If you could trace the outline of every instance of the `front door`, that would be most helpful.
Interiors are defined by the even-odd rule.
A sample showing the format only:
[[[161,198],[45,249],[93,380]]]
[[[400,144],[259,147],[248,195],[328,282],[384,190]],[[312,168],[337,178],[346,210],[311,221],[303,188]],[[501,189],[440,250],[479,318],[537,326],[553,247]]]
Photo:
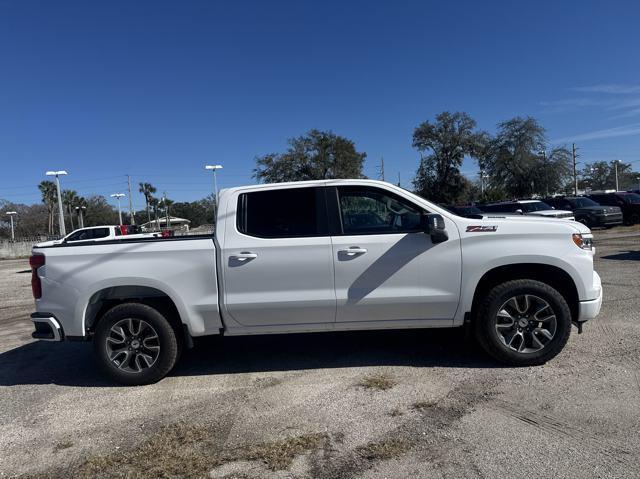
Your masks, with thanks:
[[[221,255],[224,271],[223,279],[226,311],[232,319],[244,326],[269,326],[325,323],[334,324],[336,308],[331,240],[328,231],[324,189],[319,187],[301,187],[251,191],[239,194],[226,213],[238,221],[227,221]]]
[[[457,231],[452,223],[449,228],[450,240],[434,245],[429,235],[424,233],[421,220],[422,208],[405,198],[383,188],[363,186],[341,186],[328,188],[328,200],[337,202],[340,234],[332,236],[337,305],[337,322],[424,320],[453,320],[459,301],[461,274],[460,246]],[[332,194],[338,197],[331,199]]]

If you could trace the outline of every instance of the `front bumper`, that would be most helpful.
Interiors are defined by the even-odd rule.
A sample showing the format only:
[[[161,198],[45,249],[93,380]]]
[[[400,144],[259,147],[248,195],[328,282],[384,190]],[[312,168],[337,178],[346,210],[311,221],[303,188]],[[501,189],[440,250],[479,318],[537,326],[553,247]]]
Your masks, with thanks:
[[[44,313],[31,313],[31,319],[35,327],[35,331],[31,333],[33,338],[48,341],[64,341],[64,333],[62,327],[58,321],[53,315]]]
[[[579,310],[578,321],[582,322],[596,318],[600,311],[603,297],[603,291],[600,278],[598,274],[594,271],[593,275],[594,287],[598,289],[598,296],[596,299],[579,302]]]
[[[615,213],[601,216],[595,216],[595,220],[596,226],[612,226],[619,225],[623,223],[623,218],[622,213]]]

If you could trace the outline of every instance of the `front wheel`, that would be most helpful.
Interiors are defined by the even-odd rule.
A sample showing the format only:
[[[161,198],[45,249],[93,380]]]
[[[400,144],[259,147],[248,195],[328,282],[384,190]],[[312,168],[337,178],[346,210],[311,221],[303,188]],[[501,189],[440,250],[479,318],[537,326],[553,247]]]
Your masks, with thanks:
[[[547,284],[533,280],[523,279],[509,281],[495,286],[481,302],[475,318],[475,328],[476,336],[484,350],[499,361],[516,366],[527,366],[543,364],[557,355],[567,343],[571,329],[571,313],[563,296],[556,290]]]
[[[177,361],[179,346],[175,331],[165,317],[155,309],[147,305],[136,303],[125,303],[116,306],[108,311],[98,323],[93,340],[95,354],[102,368],[111,377],[122,384],[133,385],[149,384],[159,381],[171,370]]]

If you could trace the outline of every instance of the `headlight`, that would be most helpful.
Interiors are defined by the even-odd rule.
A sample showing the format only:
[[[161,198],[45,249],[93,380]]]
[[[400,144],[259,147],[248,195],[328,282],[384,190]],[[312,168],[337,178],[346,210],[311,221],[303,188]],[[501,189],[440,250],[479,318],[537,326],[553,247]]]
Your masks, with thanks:
[[[573,241],[578,247],[582,249],[591,251],[593,248],[593,234],[573,234],[572,237]]]

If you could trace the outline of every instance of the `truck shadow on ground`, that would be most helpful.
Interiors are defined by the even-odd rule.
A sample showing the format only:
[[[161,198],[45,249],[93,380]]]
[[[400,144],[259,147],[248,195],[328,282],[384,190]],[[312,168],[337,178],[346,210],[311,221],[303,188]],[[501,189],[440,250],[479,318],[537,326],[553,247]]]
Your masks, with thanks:
[[[628,251],[600,257],[603,259],[608,260],[623,260],[640,261],[640,251],[635,251]]]
[[[499,366],[469,341],[465,341],[462,329],[448,330],[377,331],[230,337],[210,337],[197,340],[195,348],[185,351],[171,376],[201,376],[244,373],[372,366],[453,367],[478,368]],[[82,342],[55,343],[36,341],[0,354],[0,386],[26,384],[50,384],[86,387],[105,387],[118,386],[102,374],[93,358],[91,344]]]

